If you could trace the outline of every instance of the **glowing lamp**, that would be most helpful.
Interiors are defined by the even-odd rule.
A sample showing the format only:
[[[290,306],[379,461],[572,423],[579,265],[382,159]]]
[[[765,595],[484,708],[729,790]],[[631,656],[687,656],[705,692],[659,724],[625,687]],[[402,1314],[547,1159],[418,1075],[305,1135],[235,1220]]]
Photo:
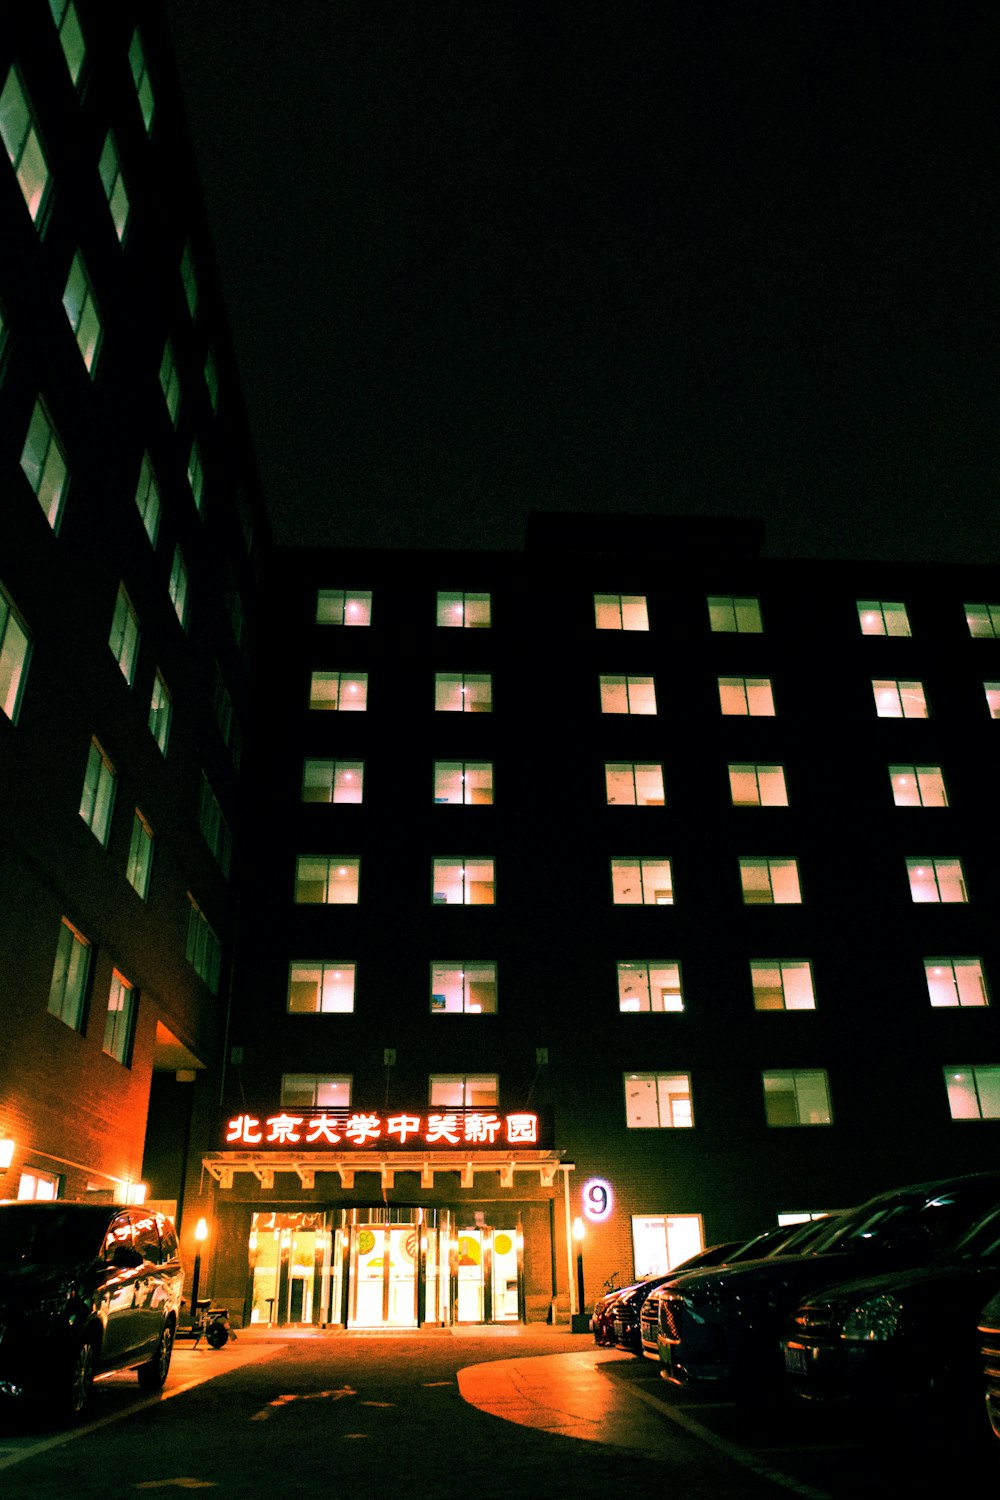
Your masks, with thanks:
[[[138,1182],[130,1185],[127,1191],[126,1200],[130,1205],[140,1205],[145,1202],[148,1189],[147,1183]]]
[[[5,1171],[9,1169],[12,1163],[15,1147],[15,1142],[13,1138],[2,1138],[0,1141],[0,1171]]]
[[[574,1218],[572,1230],[574,1240],[580,1242],[583,1240],[585,1232],[583,1220],[580,1216]]]
[[[207,1238],[208,1232],[208,1227],[205,1218],[199,1218],[196,1225],[195,1232],[195,1240],[200,1244]]]

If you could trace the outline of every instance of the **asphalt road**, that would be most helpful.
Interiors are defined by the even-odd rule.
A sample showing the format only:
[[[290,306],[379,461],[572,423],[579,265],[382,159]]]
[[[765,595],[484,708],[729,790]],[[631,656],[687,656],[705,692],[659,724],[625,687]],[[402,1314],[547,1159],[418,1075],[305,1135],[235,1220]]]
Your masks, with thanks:
[[[141,1397],[133,1375],[115,1376],[99,1385],[88,1420],[68,1432],[19,1407],[0,1412],[0,1496],[5,1500],[106,1500],[107,1494],[144,1496],[203,1490],[226,1500],[251,1493],[276,1500],[307,1495],[391,1490],[429,1500],[471,1490],[491,1498],[508,1490],[522,1499],[683,1493],[684,1500],[770,1500],[791,1494],[807,1500],[842,1500],[965,1488],[982,1462],[987,1472],[995,1454],[969,1447],[964,1434],[939,1435],[934,1443],[880,1441],[780,1416],[750,1421],[723,1403],[692,1400],[658,1380],[655,1366],[595,1348],[589,1339],[546,1329],[387,1335],[334,1334],[276,1339],[242,1337],[221,1351],[178,1345],[166,1391],[153,1399]],[[998,1466],[985,1493],[997,1493]]]

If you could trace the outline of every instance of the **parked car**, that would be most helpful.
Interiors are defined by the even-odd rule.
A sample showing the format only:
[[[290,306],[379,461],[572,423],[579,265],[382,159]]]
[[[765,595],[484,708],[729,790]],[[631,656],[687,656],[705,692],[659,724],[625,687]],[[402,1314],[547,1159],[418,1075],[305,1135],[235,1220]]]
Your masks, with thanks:
[[[704,1262],[697,1256],[675,1268],[672,1273],[673,1278],[708,1265],[732,1265],[753,1258],[799,1252],[822,1233],[827,1233],[831,1217],[826,1216],[821,1219],[793,1223],[777,1227],[754,1236],[749,1240],[714,1248],[725,1252],[715,1259],[713,1252],[707,1251],[702,1255],[713,1255],[713,1259]],[[660,1298],[666,1287],[672,1285],[670,1279],[652,1292],[642,1305],[640,1316],[640,1343],[642,1356],[659,1360],[658,1338],[660,1317]]]
[[[87,1404],[95,1376],[111,1370],[135,1368],[143,1391],[156,1392],[166,1381],[181,1300],[183,1277],[174,1227],[161,1215],[138,1208],[34,1201],[0,1203],[0,1396],[42,1395],[67,1416],[77,1416]]]
[[[610,1289],[595,1305],[591,1320],[591,1328],[594,1334],[595,1344],[602,1347],[612,1347],[614,1343],[614,1328],[613,1323],[614,1307],[619,1297],[639,1284],[634,1282],[621,1287]]]
[[[646,1278],[618,1299],[613,1306],[612,1317],[615,1347],[626,1350],[641,1356],[639,1321],[642,1306],[653,1291],[676,1276],[676,1272],[671,1271]]]
[[[994,1434],[1000,1440],[1000,1292],[984,1308],[980,1317],[978,1328],[982,1366],[986,1381],[986,1411]]]
[[[801,1302],[781,1343],[790,1390],[804,1398],[880,1408],[923,1397],[947,1398],[957,1410],[970,1409],[981,1378],[977,1326],[985,1296],[1000,1284],[1000,1209],[998,1205],[985,1214],[965,1235],[926,1264],[829,1286]]]
[[[661,1293],[658,1346],[664,1378],[685,1385],[701,1384],[726,1389],[739,1398],[762,1399],[783,1383],[784,1370],[780,1339],[788,1319],[805,1294],[863,1274],[904,1269],[919,1265],[954,1241],[1000,1200],[1000,1173],[983,1173],[912,1186],[879,1195],[836,1219],[805,1253],[773,1257],[684,1276]]]

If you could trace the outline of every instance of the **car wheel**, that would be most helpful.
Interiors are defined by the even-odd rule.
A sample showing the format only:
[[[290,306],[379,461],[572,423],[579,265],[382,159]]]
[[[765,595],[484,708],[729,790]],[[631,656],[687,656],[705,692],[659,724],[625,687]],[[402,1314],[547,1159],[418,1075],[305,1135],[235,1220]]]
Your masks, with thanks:
[[[141,1390],[148,1393],[153,1393],[161,1389],[166,1381],[170,1364],[174,1339],[173,1323],[166,1323],[162,1330],[157,1350],[149,1361],[137,1368],[137,1376]]]
[[[66,1415],[72,1418],[79,1417],[85,1410],[91,1398],[96,1365],[96,1352],[93,1342],[87,1341],[80,1345],[73,1356],[70,1368],[68,1380],[64,1388],[61,1404]]]
[[[224,1324],[216,1322],[209,1325],[206,1334],[206,1339],[210,1347],[217,1349],[223,1347],[229,1339],[229,1328]]]

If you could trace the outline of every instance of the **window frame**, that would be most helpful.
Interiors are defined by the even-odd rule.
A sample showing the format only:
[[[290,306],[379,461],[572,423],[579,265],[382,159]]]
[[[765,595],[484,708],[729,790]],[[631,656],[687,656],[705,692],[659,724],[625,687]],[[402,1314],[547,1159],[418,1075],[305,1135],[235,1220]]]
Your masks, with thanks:
[[[958,1065],[945,1065],[943,1071],[950,1115],[953,1121],[974,1120],[980,1121],[1000,1119],[1000,1064]],[[953,1090],[950,1078],[960,1079],[963,1074],[969,1074],[977,1110],[975,1114],[965,1112],[955,1113],[956,1094]],[[984,1082],[988,1074],[996,1107],[989,1113],[983,1112],[983,1089],[981,1085],[981,1074]]]
[[[857,600],[856,605],[859,624],[862,635],[876,637],[911,638],[912,632],[906,607],[903,601]],[[901,621],[904,628],[897,628]]]
[[[104,1053],[128,1069],[131,1065],[138,1005],[138,994],[134,986],[118,969],[114,967],[109,991],[102,1048]],[[120,1003],[115,1005],[116,996]]]
[[[300,799],[303,803],[325,805],[361,805],[364,797],[364,761],[322,757],[305,757],[303,763],[303,773]],[[309,767],[330,768],[329,796],[307,796],[307,790],[311,787],[325,786],[326,782],[309,782]],[[337,796],[338,782],[342,772],[345,777],[356,777],[357,797]]]
[[[38,118],[17,63],[12,62],[0,93],[0,136],[32,221],[40,233],[46,224],[52,193],[53,175],[38,124]],[[23,128],[18,139],[12,141],[14,115],[22,117]],[[5,131],[3,102],[6,97],[7,101],[6,117],[11,123]],[[9,88],[16,92],[18,97],[15,101],[8,94]]]
[[[802,885],[797,857],[785,856],[738,856],[742,897],[742,905],[747,906],[771,905],[803,905]],[[780,866],[790,866],[794,872],[797,900],[779,900],[775,898],[775,888],[774,869]],[[743,871],[762,866],[767,869],[770,900],[751,894],[748,900],[748,893],[755,889],[747,886]]]
[[[17,724],[23,704],[27,676],[32,653],[32,637],[25,621],[5,588],[0,583],[0,710],[12,724]]]
[[[784,764],[729,762],[727,766],[732,807],[788,807],[789,803],[786,773]],[[734,773],[748,778],[752,776],[757,795],[755,800],[737,799],[737,790],[734,781]],[[762,794],[761,775],[780,780],[780,789],[783,795],[783,800],[776,800],[769,796],[766,800]]]
[[[444,591],[438,590],[436,596],[436,628],[456,628],[483,629],[492,627],[492,596],[490,592],[474,591]],[[486,619],[482,620],[468,618],[470,603],[481,604],[485,601]],[[462,617],[457,620],[443,617],[449,610],[453,612],[458,611]]]
[[[494,761],[456,761],[434,760],[432,772],[432,796],[434,805],[471,806],[494,806],[495,800]],[[466,797],[465,792],[466,787],[473,792],[478,789],[469,785],[470,773],[474,774],[485,769],[488,773],[489,783],[488,787],[489,795],[488,800],[478,800],[474,797]],[[440,793],[440,787],[445,784],[443,778],[450,774],[454,774],[456,769],[461,779],[463,794],[461,801],[457,801]]]
[[[726,717],[759,717],[770,718],[777,717],[774,702],[773,682],[770,677],[727,677],[717,678],[721,716]],[[762,689],[766,690],[767,700],[770,706],[769,712],[755,712],[752,706],[751,692],[760,693]],[[736,692],[741,691],[743,705],[742,709],[727,708],[724,691]]]
[[[759,596],[707,596],[710,629],[711,633],[738,634],[764,634]],[[724,618],[727,623],[720,623]]]
[[[129,851],[125,875],[128,882],[142,901],[148,900],[154,849],[154,836],[152,828],[141,810],[136,806],[134,814]]]
[[[931,957],[923,960],[924,972],[930,1006],[934,1009],[988,1009],[990,1005],[989,990],[982,959],[977,957]],[[959,975],[959,969],[973,970],[978,984],[979,1000],[963,1000],[963,992],[967,993],[964,982]],[[945,969],[948,971],[947,992],[954,996],[954,1000],[935,999],[934,979],[939,979],[938,992],[942,992],[946,987],[943,982]],[[932,968],[941,971],[940,977],[932,975]]]
[[[348,671],[330,671],[314,670],[310,677],[309,707],[311,711],[330,712],[367,712],[367,703],[369,676],[368,672]],[[361,690],[359,694],[360,701],[358,707],[348,706],[342,701],[345,687],[349,687],[355,683]],[[317,697],[316,688],[318,683],[331,683],[336,681],[336,701]]]
[[[871,679],[877,717],[881,719],[901,719],[923,721],[930,718],[930,709],[922,680],[898,679]],[[890,689],[894,692],[899,712],[883,712],[879,694],[887,695]],[[918,699],[923,708],[923,713],[907,713],[907,703]]]
[[[444,960],[431,960],[430,968],[429,1012],[433,1015],[496,1015],[499,1009],[498,982],[498,967],[495,960],[480,960],[465,959],[452,961]],[[436,983],[444,983],[453,988],[453,981],[439,981],[439,976],[445,973],[456,974],[461,984],[461,1003],[458,1007],[447,1004],[448,989],[435,989]],[[477,984],[486,986],[492,990],[492,1003],[485,1009],[471,998],[472,987]],[[439,997],[442,1003],[434,1004]],[[489,997],[482,995],[481,1000]]]
[[[642,632],[649,632],[647,595],[643,594],[594,594],[595,629]],[[617,623],[602,623],[601,611],[613,611],[617,608]],[[643,623],[625,624],[627,612],[631,612],[638,617],[640,609]]]
[[[117,785],[117,771],[111,759],[104,750],[97,738],[93,735],[89,746],[79,813],[85,825],[103,848],[107,848],[113,816]]]
[[[665,789],[662,762],[606,762],[604,768],[606,806],[620,807],[658,807],[666,805]],[[659,773],[658,789],[661,795],[657,797],[639,799],[639,773],[647,775]],[[629,772],[632,786],[633,797],[631,801],[619,799],[611,795],[611,778],[613,774],[628,779]]]
[[[319,589],[317,593],[315,623],[321,625],[343,626],[353,628],[368,628],[371,624],[373,594],[371,590]],[[364,617],[356,619],[347,618],[353,608]],[[323,608],[325,604],[329,605],[328,609]],[[334,617],[339,613],[339,618]]]
[[[671,858],[667,856],[640,855],[636,856],[610,856],[612,895],[612,905],[671,906],[675,904],[675,888]],[[618,900],[616,894],[621,882],[637,866],[640,898],[636,901]],[[666,887],[647,884],[657,878],[655,872],[666,867],[668,883]],[[666,899],[658,899],[658,893],[667,892]],[[647,890],[651,891],[653,899],[647,899]],[[625,892],[633,887],[620,887]],[[650,867],[647,881],[646,866]]]
[[[681,1014],[685,1011],[682,967],[679,959],[616,960],[616,979],[618,995],[618,1010],[620,1014]],[[659,985],[659,1004],[654,999],[654,974],[671,974],[671,982],[666,985]],[[627,980],[632,975],[636,979],[637,1003],[628,1003],[626,998],[631,992]],[[668,997],[675,997],[677,1003],[668,1003]],[[640,983],[644,988],[644,997],[638,990]]]
[[[496,859],[491,856],[432,856],[431,904],[435,907],[449,905],[495,905],[497,900]],[[448,888],[438,889],[439,866],[451,867],[456,866],[460,869],[461,901],[448,901],[446,892]],[[490,880],[475,882],[466,874],[470,866],[489,866]],[[477,901],[470,899],[471,887],[477,883],[490,892],[489,899]]]
[[[360,905],[360,856],[330,856],[322,854],[298,854],[296,858],[295,870],[294,905]],[[323,887],[324,894],[320,897],[300,894],[305,888]],[[310,866],[325,867],[325,872],[321,875],[309,874]],[[333,895],[338,890],[346,890],[352,894],[345,896]],[[339,887],[335,883],[338,877],[343,877],[344,885]]]
[[[93,952],[90,940],[66,917],[62,915],[47,1003],[48,1012],[72,1030],[83,1035],[86,1025]]]
[[[894,807],[947,808],[950,804],[941,766],[935,766],[908,764],[889,764],[888,769]],[[908,778],[912,778],[912,783],[916,791],[916,801],[901,801],[898,794],[897,781],[904,781]],[[930,787],[940,790],[942,801],[925,801],[925,780],[929,782]]]
[[[493,712],[493,673],[475,672],[435,672],[435,712],[488,713]],[[457,706],[445,700],[449,687],[454,688],[455,683],[459,685]],[[479,697],[471,688],[482,688],[485,683],[485,696]]]
[[[599,690],[601,711],[602,715],[648,717],[657,716],[658,710],[657,706],[655,677],[651,674],[647,675],[612,673],[600,673],[599,678]],[[648,688],[650,695],[651,708],[633,707],[633,697],[636,690]],[[613,700],[611,696],[616,685],[623,685],[625,708],[618,708],[609,706]],[[637,698],[636,703],[643,701]]]
[[[755,1013],[793,1013],[816,1012],[815,978],[811,959],[776,958],[772,959],[749,959],[752,997]],[[803,971],[807,972],[810,1004],[788,1004],[789,988],[785,975]],[[778,985],[765,986],[758,983],[756,976],[765,971],[777,971]],[[778,996],[780,991],[780,1003],[760,1003],[761,995]]]
[[[64,513],[70,479],[67,457],[45,403],[39,395],[35,402],[26,432],[20,458],[20,467],[54,534],[58,536]],[[61,470],[60,474],[52,473],[53,469]]]
[[[761,1075],[765,1106],[765,1119],[769,1128],[783,1129],[790,1128],[813,1128],[833,1125],[834,1119],[827,1069],[813,1068],[763,1069]],[[814,1120],[802,1119],[802,1099],[799,1093],[805,1079],[822,1078],[827,1118]],[[793,1096],[797,1118],[793,1121],[773,1118],[774,1111],[768,1106],[769,1094],[789,1094]],[[793,1089],[768,1089],[768,1080],[793,1079]]]
[[[623,1081],[625,1101],[625,1121],[627,1129],[694,1129],[696,1124],[693,1106],[693,1090],[690,1072],[659,1070],[630,1070],[623,1073]],[[657,1123],[637,1121],[629,1116],[637,1112],[630,1108],[629,1083],[652,1083],[657,1115]],[[686,1089],[670,1089],[670,1083],[685,1080]],[[680,1118],[675,1117],[677,1109],[674,1099],[681,1101]],[[664,1120],[664,1103],[671,1118]],[[687,1107],[685,1120],[683,1105],[686,1101]],[[660,1094],[665,1088],[665,1100]]]
[[[906,867],[912,904],[969,904],[970,900],[968,888],[961,859],[957,856],[921,857],[906,856]],[[957,899],[943,896],[942,877],[938,866],[954,865],[958,873],[957,881],[962,893]],[[931,873],[931,881],[916,885],[913,876],[920,877],[927,868]],[[931,883],[936,894],[932,896],[919,896],[914,893],[918,890],[931,889]]]
[[[128,686],[132,687],[135,680],[141,636],[139,619],[124,584],[120,583],[117,592],[109,640],[109,648]]]
[[[285,1013],[289,1015],[346,1015],[355,1013],[357,997],[357,978],[358,964],[354,961],[325,959],[321,960],[294,959],[289,962]],[[293,1004],[293,985],[311,984],[312,980],[296,979],[295,975],[314,970],[318,971],[315,1006],[311,1008]],[[338,983],[349,983],[350,1005],[324,1005],[324,999],[335,996],[334,986]],[[332,982],[328,991],[327,982],[328,972]]]

